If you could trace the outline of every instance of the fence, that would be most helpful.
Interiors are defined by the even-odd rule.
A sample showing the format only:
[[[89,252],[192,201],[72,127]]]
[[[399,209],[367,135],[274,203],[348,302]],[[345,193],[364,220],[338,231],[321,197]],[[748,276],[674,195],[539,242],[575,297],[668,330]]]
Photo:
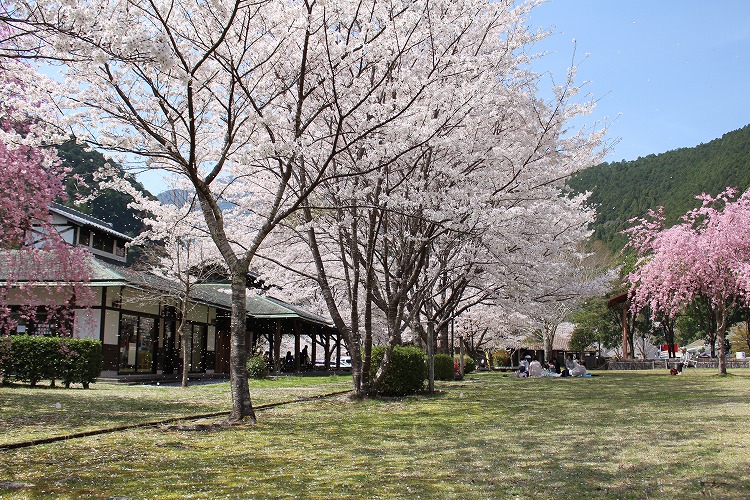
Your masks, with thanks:
[[[614,370],[636,370],[659,369],[665,369],[676,368],[678,364],[682,362],[679,358],[675,359],[643,360],[610,360],[607,364],[607,369]],[[727,369],[744,368],[750,368],[750,359],[727,359],[726,364]],[[699,359],[695,364],[698,368],[718,368],[718,359],[714,358],[710,358],[704,361]]]

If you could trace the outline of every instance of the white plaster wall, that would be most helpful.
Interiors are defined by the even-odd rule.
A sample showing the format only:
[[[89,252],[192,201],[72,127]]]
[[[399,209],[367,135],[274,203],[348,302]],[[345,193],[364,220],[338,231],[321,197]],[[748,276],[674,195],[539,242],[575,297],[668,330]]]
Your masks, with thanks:
[[[92,309],[78,309],[74,311],[74,321],[73,334],[75,338],[100,340],[100,323],[101,311]]]
[[[153,296],[136,290],[129,289],[125,289],[122,294],[121,307],[123,309],[136,312],[140,312],[157,315],[159,314],[159,299]]]
[[[202,323],[206,323],[207,319],[207,313],[208,307],[204,305],[197,304],[188,309],[187,318],[188,320]]]

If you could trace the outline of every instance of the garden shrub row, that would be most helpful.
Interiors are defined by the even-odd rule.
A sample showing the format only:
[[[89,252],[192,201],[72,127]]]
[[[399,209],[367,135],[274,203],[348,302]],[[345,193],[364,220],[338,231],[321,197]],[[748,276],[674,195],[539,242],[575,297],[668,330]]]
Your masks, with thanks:
[[[11,335],[0,340],[0,373],[5,383],[14,380],[28,383],[33,386],[41,380],[51,380],[54,387],[56,380],[61,380],[67,388],[73,383],[81,383],[85,389],[100,376],[102,369],[102,345],[100,341],[89,339],[75,339],[63,337],[52,337],[25,335]]]
[[[425,352],[415,347],[403,346],[396,346],[393,351],[391,364],[378,389],[379,394],[386,396],[401,396],[418,392],[424,389],[424,384],[428,377]],[[459,356],[453,356],[445,354],[435,354],[434,359],[434,369],[435,379],[447,381],[454,380],[455,374],[455,365],[459,360]],[[374,378],[385,354],[385,346],[375,346],[372,350],[370,376]],[[464,373],[470,373],[476,369],[475,362],[471,357],[464,354]]]

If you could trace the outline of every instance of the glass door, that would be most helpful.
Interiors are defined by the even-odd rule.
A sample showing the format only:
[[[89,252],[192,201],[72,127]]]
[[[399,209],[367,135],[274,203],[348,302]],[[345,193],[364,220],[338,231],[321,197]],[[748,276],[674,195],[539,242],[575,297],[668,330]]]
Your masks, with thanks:
[[[141,317],[139,320],[138,334],[139,332],[137,362],[138,372],[151,372],[154,366],[155,328],[156,322],[154,318],[146,317]]]
[[[138,316],[122,314],[120,322],[120,357],[119,372],[124,373],[135,372],[137,368],[136,366],[137,348],[137,334]]]
[[[120,322],[120,354],[119,373],[136,373],[153,372],[154,366],[154,356],[156,344],[156,329],[157,323],[154,317],[140,317],[136,315],[122,314]]]

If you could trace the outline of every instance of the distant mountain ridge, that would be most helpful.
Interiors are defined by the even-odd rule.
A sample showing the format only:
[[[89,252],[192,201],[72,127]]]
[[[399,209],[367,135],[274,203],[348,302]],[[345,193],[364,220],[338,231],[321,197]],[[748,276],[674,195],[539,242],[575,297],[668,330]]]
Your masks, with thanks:
[[[674,224],[683,213],[699,205],[695,197],[703,192],[716,195],[729,185],[743,191],[750,187],[750,124],[740,129],[724,134],[721,138],[690,148],[681,148],[656,155],[652,154],[635,160],[600,164],[580,172],[571,178],[567,184],[573,193],[592,192],[588,202],[598,210],[594,226],[594,238],[603,242],[613,251],[619,251],[627,241],[620,232],[628,226],[627,220],[644,215],[649,209],[664,206],[668,224]]]

